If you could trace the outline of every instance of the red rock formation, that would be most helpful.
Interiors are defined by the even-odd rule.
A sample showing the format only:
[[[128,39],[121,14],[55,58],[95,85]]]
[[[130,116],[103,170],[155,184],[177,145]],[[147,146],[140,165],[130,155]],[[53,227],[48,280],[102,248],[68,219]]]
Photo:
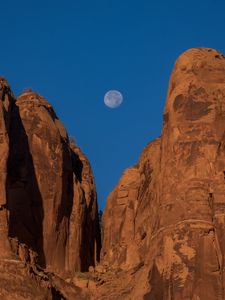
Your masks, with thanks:
[[[118,184],[107,200],[107,204],[103,216],[103,235],[102,262],[114,268],[131,269],[144,261],[146,252],[148,251],[149,245],[147,241],[155,225],[153,216],[156,215],[157,209],[156,204],[155,179],[158,174],[159,167],[160,139],[157,139],[145,148],[141,156],[138,164],[133,167],[126,170]],[[154,200],[155,205],[151,205]],[[148,218],[151,214],[151,219]]]
[[[179,300],[184,299],[200,300],[225,299],[224,288],[224,260],[225,242],[224,238],[225,194],[224,176],[225,172],[225,154],[224,150],[225,132],[225,57],[217,51],[210,49],[190,49],[179,57],[175,65],[170,81],[164,116],[164,123],[162,133],[162,137],[149,145],[142,154],[137,169],[132,168],[126,171],[118,185],[108,199],[103,218],[103,241],[102,256],[103,262],[111,267],[124,269],[124,273],[129,273],[136,263],[137,267],[134,271],[132,283],[127,279],[127,287],[131,288],[127,296],[119,296],[122,290],[117,290],[118,299]],[[108,299],[114,299],[115,294]]]
[[[100,230],[98,220],[98,210],[96,196],[97,196],[96,191],[93,174],[92,173],[90,164],[87,158],[73,142],[70,142],[72,156],[72,160],[74,188],[73,205],[71,213],[70,222],[69,247],[70,251],[69,256],[69,261],[73,261],[74,266],[73,271],[86,271],[90,265],[94,266],[97,261],[99,261],[101,242]]]
[[[11,109],[14,101],[13,96],[8,84],[4,78],[0,78],[0,237],[1,235],[0,244],[0,257],[6,257],[10,256],[10,247],[8,239],[8,224],[7,201],[6,186],[7,174],[7,162],[9,154],[9,139],[8,134],[10,123],[11,113]]]
[[[89,265],[94,265],[99,251],[99,241],[98,220],[95,186],[89,163],[79,149],[78,155],[71,149],[66,130],[57,117],[51,105],[42,97],[31,91],[27,91],[17,99],[12,112],[12,122],[10,132],[10,153],[8,165],[8,205],[10,213],[9,226],[9,236],[17,239],[38,253],[38,261],[41,266],[46,268],[50,271],[60,273],[87,270]],[[85,237],[80,237],[80,231],[85,230]],[[89,166],[88,172],[84,170],[85,164]],[[89,225],[84,229],[91,221],[91,230]],[[83,257],[83,253],[88,254]]]
[[[30,91],[20,96],[15,104],[7,83],[3,80],[1,102],[0,128],[4,138],[0,148],[0,170],[3,174],[0,183],[1,194],[0,203],[1,240],[0,245],[0,299],[79,299],[112,300],[116,299],[171,300],[225,300],[224,264],[225,244],[224,236],[225,220],[225,57],[217,51],[210,49],[190,49],[180,56],[175,65],[170,81],[164,116],[164,123],[161,137],[148,144],[140,156],[139,163],[125,171],[120,181],[108,198],[103,217],[101,262],[94,266],[98,258],[100,243],[95,185],[89,162],[76,145],[68,140],[67,133],[47,101],[38,95]],[[8,222],[6,207],[9,212],[9,229],[10,251],[7,234]],[[81,273],[76,271],[86,271],[90,265],[89,272]],[[12,275],[15,268],[18,277]],[[22,286],[21,281],[27,282]]]
[[[63,280],[47,274],[39,275],[40,266],[49,272],[63,276],[71,276],[79,271],[87,271],[90,265],[94,266],[99,259],[101,241],[98,220],[98,210],[94,180],[89,162],[79,148],[73,143],[69,141],[66,130],[57,117],[51,105],[42,97],[31,91],[25,92],[15,101],[6,80],[0,79],[0,97],[0,169],[1,173],[0,182],[0,230],[1,234],[0,249],[0,268],[3,273],[1,280],[7,284],[0,287],[0,299],[6,299],[7,292],[13,295],[11,299],[35,299],[39,292],[46,290],[41,299],[63,299],[68,296],[83,299],[87,299],[79,289],[62,284]],[[14,280],[10,270],[20,265],[20,261],[22,267],[18,269],[17,280]],[[20,289],[20,280],[27,281],[27,285]],[[34,294],[29,293],[29,285],[33,286]],[[17,291],[12,291],[12,285],[17,286]],[[28,281],[32,275],[34,280]],[[6,271],[9,275],[5,276]]]

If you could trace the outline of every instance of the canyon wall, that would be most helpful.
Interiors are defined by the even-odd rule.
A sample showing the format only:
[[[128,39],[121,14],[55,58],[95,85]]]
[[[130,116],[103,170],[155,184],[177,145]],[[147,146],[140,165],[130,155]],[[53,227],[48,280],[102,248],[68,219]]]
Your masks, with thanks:
[[[0,181],[0,229],[1,233],[0,250],[0,266],[5,269],[11,268],[10,263],[14,264],[20,261],[35,268],[63,276],[72,276],[75,272],[87,271],[90,265],[94,266],[99,259],[101,243],[96,192],[94,180],[90,165],[87,159],[75,143],[69,140],[66,130],[56,115],[52,107],[44,98],[30,90],[25,92],[16,99],[13,95],[8,84],[5,79],[0,78],[0,170],[1,174]],[[0,291],[1,298],[5,294]],[[7,283],[9,290],[12,285]],[[15,280],[13,285],[19,285]]]
[[[96,189],[90,163],[77,145],[69,139],[66,130],[56,115],[52,107],[44,98],[30,90],[15,99],[6,80],[0,77],[0,230],[1,234],[0,247],[0,298],[4,300],[18,299],[57,300],[89,299],[98,300],[225,300],[224,286],[225,222],[225,57],[216,50],[204,48],[189,49],[180,56],[176,62],[170,79],[163,119],[162,135],[148,144],[141,153],[138,163],[125,171],[114,190],[109,195],[102,219],[101,237],[99,225]]]
[[[125,272],[136,266],[140,269],[133,276],[133,283],[129,282],[131,299],[170,300],[190,299],[195,300],[219,300],[224,299],[224,265],[225,243],[224,233],[225,211],[225,154],[224,150],[225,134],[225,56],[212,49],[190,49],[178,58],[171,76],[163,119],[162,136],[148,145],[143,151],[138,164],[130,169],[126,170],[118,184],[107,200],[107,204],[103,217],[103,246],[101,254],[104,264],[115,269],[122,268]]]

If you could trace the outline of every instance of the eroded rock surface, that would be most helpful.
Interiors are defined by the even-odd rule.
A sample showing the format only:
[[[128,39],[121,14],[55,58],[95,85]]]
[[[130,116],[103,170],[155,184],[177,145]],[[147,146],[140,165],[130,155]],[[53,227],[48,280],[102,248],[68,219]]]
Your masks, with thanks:
[[[14,101],[13,95],[7,82],[2,76],[0,79],[0,233],[1,237],[0,242],[0,257],[10,257],[11,253],[10,248],[8,237],[8,222],[7,201],[7,163],[9,155],[9,130],[11,119],[11,112]]]
[[[128,295],[123,297],[118,294],[118,299],[182,300],[180,299],[200,300],[225,299],[224,288],[224,265],[225,243],[224,235],[225,199],[225,154],[224,150],[225,128],[225,56],[212,49],[190,49],[180,56],[175,65],[170,81],[164,116],[164,123],[161,137],[148,145],[142,154],[138,166],[127,170],[117,186],[108,199],[107,204],[103,217],[103,239],[102,258],[105,264],[113,267],[124,269],[124,274],[128,274],[130,269],[143,262],[143,266],[134,274],[132,287]],[[127,276],[127,287],[129,281]]]
[[[99,240],[98,223],[98,214],[94,181],[88,161],[81,152],[75,153],[73,149],[77,149],[75,145],[71,146],[67,133],[63,125],[57,117],[51,105],[42,97],[31,91],[27,91],[18,98],[12,110],[12,118],[10,130],[10,154],[8,164],[8,205],[10,214],[9,219],[9,236],[17,239],[38,253],[39,264],[50,271],[60,273],[87,270],[89,265],[94,265],[99,249],[96,240]],[[85,238],[79,234],[81,230],[86,230]],[[84,172],[87,164],[90,172]],[[92,226],[85,225],[89,222],[93,222]],[[82,257],[84,251],[86,256]]]
[[[24,262],[26,269],[37,270],[37,267],[49,272],[60,275],[61,277],[70,276],[79,271],[87,271],[90,265],[94,266],[99,258],[101,240],[98,219],[98,211],[95,184],[90,165],[87,159],[78,147],[70,141],[63,125],[57,117],[51,105],[42,97],[30,90],[25,92],[15,100],[6,81],[1,78],[0,83],[0,166],[0,229],[1,233],[0,250],[0,268],[2,258],[4,263],[8,258],[10,267],[11,260]],[[0,292],[0,298],[6,300],[4,291]],[[46,274],[49,287],[51,284],[50,277]],[[31,295],[25,299],[34,299]],[[39,280],[37,273],[35,279]]]
[[[98,262],[100,258],[101,238],[100,229],[98,219],[98,214],[97,197],[93,174],[92,173],[90,163],[79,147],[76,146],[74,142],[70,142],[71,153],[72,157],[73,175],[73,187],[74,185],[73,204],[70,220],[70,234],[69,232],[70,243],[69,247],[70,251],[69,256],[70,254],[69,262],[73,261],[74,267],[74,271],[88,271],[89,266],[94,266],[96,262]]]

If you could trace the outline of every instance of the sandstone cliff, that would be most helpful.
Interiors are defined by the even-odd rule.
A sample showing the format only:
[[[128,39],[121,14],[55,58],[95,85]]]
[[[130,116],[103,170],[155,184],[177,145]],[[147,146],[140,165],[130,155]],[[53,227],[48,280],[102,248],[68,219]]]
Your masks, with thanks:
[[[11,91],[7,82],[4,78],[0,78],[0,175],[1,173],[0,180],[0,232],[1,236],[0,243],[0,257],[7,257],[11,254],[8,237],[8,222],[7,201],[7,164],[9,153],[9,131],[12,107],[14,103],[14,99]]]
[[[87,271],[90,265],[94,266],[99,258],[100,244],[100,231],[98,221],[98,212],[95,185],[90,165],[87,159],[76,145],[69,140],[66,130],[56,115],[51,105],[42,97],[31,91],[25,92],[15,100],[6,81],[1,78],[0,141],[0,170],[1,174],[0,183],[1,194],[0,199],[0,228],[1,232],[0,251],[1,263],[13,264],[19,260],[32,267],[34,272],[37,268],[62,276],[70,276],[79,271]],[[4,300],[4,291],[0,291],[0,298]]]
[[[164,115],[164,123],[161,137],[148,145],[142,154],[138,165],[125,171],[119,183],[109,197],[103,217],[103,234],[102,263],[111,268],[124,270],[123,274],[128,274],[134,269],[132,282],[127,276],[127,283],[121,291],[117,291],[117,299],[179,300],[183,299],[200,300],[220,300],[225,299],[224,288],[224,265],[225,243],[224,235],[225,207],[225,154],[224,150],[225,134],[225,57],[217,51],[210,49],[190,49],[178,58],[171,76]],[[115,291],[109,299],[116,299]],[[120,296],[122,291],[128,292]]]

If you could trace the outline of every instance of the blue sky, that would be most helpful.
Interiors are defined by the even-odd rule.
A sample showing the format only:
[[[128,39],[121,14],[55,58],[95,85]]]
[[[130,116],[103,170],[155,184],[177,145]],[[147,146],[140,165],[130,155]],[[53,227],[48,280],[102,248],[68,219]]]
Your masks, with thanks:
[[[31,88],[47,98],[53,105],[58,115],[68,130],[69,135],[73,136],[91,162],[97,186],[99,206],[104,207],[107,196],[119,179],[124,169],[136,163],[143,148],[148,142],[160,135],[162,123],[162,116],[169,78],[176,58],[184,51],[193,47],[213,47],[225,53],[225,0],[188,1],[114,0],[54,0],[25,1],[11,0],[2,2],[0,11],[1,25],[0,74],[7,78],[15,94],[20,94],[25,88]],[[118,108],[113,110],[106,107],[103,102],[104,94],[111,89],[121,90],[125,102]]]

